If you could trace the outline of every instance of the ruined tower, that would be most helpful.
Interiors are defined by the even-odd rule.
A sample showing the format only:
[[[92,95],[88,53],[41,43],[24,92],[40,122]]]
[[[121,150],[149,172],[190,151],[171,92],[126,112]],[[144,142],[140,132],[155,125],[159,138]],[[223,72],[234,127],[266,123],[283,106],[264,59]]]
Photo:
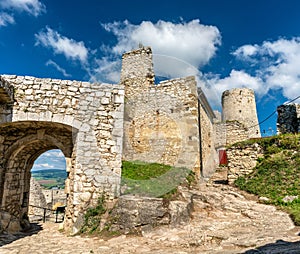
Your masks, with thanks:
[[[194,77],[187,77],[168,80],[155,84],[155,76],[153,68],[152,55],[151,47],[143,47],[124,54],[122,60],[121,84],[125,87],[124,133],[123,140],[123,159],[131,161],[141,161],[161,163],[178,167],[182,167],[193,170],[200,177],[200,161],[202,161],[204,165],[208,165],[209,156],[211,153],[211,144],[209,133],[212,128],[212,125],[204,110],[201,116],[203,129],[202,135],[205,140],[202,147],[203,149],[202,157],[200,160],[199,144],[198,100],[197,85],[196,81]]]
[[[146,92],[150,86],[154,84],[154,74],[152,58],[152,51],[150,47],[143,47],[123,54],[122,59],[122,68],[120,82],[122,84],[125,86],[126,94],[127,99],[140,93]]]
[[[241,123],[245,127],[244,132],[245,130],[248,138],[254,138],[261,137],[258,121],[254,91],[250,89],[246,88],[234,88],[236,89],[227,90],[223,92],[222,97],[222,110],[223,108],[222,117],[224,122],[231,122],[235,121]]]

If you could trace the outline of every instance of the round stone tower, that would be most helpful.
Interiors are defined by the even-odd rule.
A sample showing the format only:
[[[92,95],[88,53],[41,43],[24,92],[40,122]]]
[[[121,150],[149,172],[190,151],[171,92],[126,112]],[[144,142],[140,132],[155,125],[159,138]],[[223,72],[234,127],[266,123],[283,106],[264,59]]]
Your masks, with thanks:
[[[234,88],[236,89],[227,90],[223,92],[222,97],[222,118],[224,122],[237,121],[244,125],[247,130],[248,134],[248,138],[252,138],[261,137],[256,108],[255,96],[253,90],[246,88]]]

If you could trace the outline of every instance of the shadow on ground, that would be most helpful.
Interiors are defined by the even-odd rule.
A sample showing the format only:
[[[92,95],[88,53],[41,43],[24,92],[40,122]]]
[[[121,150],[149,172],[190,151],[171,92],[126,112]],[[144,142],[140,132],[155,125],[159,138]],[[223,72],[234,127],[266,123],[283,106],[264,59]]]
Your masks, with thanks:
[[[43,229],[42,225],[37,223],[30,223],[31,227],[28,230],[20,232],[13,234],[4,233],[0,234],[0,247],[10,243],[16,240],[29,236],[36,234]]]
[[[274,243],[266,244],[266,245],[258,247],[254,249],[249,250],[243,253],[246,254],[292,254],[299,254],[300,252],[300,241],[294,242],[289,242],[282,240],[278,240]]]

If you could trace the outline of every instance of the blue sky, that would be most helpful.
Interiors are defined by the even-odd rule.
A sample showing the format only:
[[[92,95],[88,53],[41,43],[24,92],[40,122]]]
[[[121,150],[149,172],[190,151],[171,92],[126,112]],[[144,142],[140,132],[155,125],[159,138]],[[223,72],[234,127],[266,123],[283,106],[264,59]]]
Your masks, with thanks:
[[[88,0],[84,1],[64,0],[0,0],[0,52],[1,56],[0,73],[64,79],[118,83],[122,53],[138,47],[139,43],[153,48],[156,75],[166,78],[196,75],[200,86],[205,90],[210,101],[214,108],[220,108],[220,98],[222,91],[236,87],[249,87],[255,89],[259,120],[263,120],[275,110],[277,106],[300,95],[300,1],[294,0],[281,1],[277,0],[179,0],[165,1],[161,0],[143,1],[138,0],[116,1]],[[276,114],[261,125],[261,130],[266,131],[266,135],[274,134],[276,127]]]

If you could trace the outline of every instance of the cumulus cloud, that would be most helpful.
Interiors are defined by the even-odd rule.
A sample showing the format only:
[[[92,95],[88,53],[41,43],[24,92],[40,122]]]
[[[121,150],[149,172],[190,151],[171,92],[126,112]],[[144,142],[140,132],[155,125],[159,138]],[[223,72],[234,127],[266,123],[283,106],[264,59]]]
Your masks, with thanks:
[[[55,62],[53,60],[49,60],[46,62],[46,66],[51,66],[55,68],[55,69],[61,73],[66,77],[71,77],[71,75],[66,72],[66,70],[61,67]]]
[[[54,150],[50,150],[42,154],[41,157],[51,157],[55,156],[53,157],[65,158],[65,157],[61,150],[55,149]]]
[[[56,54],[63,54],[67,59],[78,60],[82,63],[86,63],[88,56],[88,47],[87,49],[82,41],[78,42],[73,39],[70,39],[64,36],[63,36],[56,31],[48,27],[46,27],[46,29],[36,34],[35,35],[36,41],[36,45],[41,45],[48,48],[52,49]]]
[[[261,88],[263,87],[263,81],[258,77],[254,77],[243,71],[232,70],[228,77],[226,77],[222,79],[219,79],[216,75],[215,78],[210,77],[208,82],[211,84],[219,95],[219,99],[223,91],[228,90],[234,88],[240,88],[245,87],[250,88],[258,92],[261,92]]]
[[[45,5],[38,0],[1,0],[0,5],[3,9],[15,10],[28,13],[36,17],[40,15],[45,12],[46,12],[46,8]]]
[[[246,58],[254,56],[257,52],[259,48],[258,45],[246,45],[239,47],[234,53],[233,51],[233,55],[234,55],[239,58]]]
[[[55,149],[54,150],[50,150],[40,155],[36,160],[33,166],[32,170],[51,169],[53,168],[58,169],[65,169],[66,167],[66,163],[64,154],[60,151],[62,150]]]
[[[279,39],[275,41],[266,41],[259,45],[244,45],[237,49],[233,54],[237,58],[245,63],[251,63],[256,62],[255,66],[251,65],[247,70],[232,70],[229,76],[222,79],[215,78],[214,82],[217,90],[223,90],[235,87],[241,87],[246,86],[255,90],[256,93],[260,96],[264,96],[271,90],[280,90],[287,99],[293,99],[300,94],[300,71],[299,67],[300,63],[300,37],[289,39]],[[246,73],[254,73],[251,75]]]
[[[118,43],[110,49],[114,52],[119,54],[137,47],[140,44],[151,46],[155,54],[159,54],[176,57],[181,60],[185,61],[197,67],[204,65],[214,56],[218,46],[221,42],[221,38],[219,30],[213,26],[208,26],[201,24],[199,20],[194,20],[177,24],[160,20],[155,24],[149,21],[144,21],[139,25],[133,25],[127,21],[121,22],[116,22],[102,25],[106,30],[113,33],[118,38]]]
[[[13,16],[7,13],[0,13],[0,27],[2,26],[6,26],[10,24],[14,24],[15,22],[15,20]]]
[[[144,21],[138,25],[132,24],[128,21],[108,23],[102,25],[105,30],[115,35],[117,39],[117,43],[112,46],[103,45],[101,49],[109,55],[113,53],[113,57],[98,60],[99,66],[98,71],[103,70],[100,65],[104,63],[111,65],[118,66],[115,62],[116,58],[120,58],[121,54],[136,48],[141,44],[145,46],[151,46],[154,56],[154,66],[156,74],[162,76],[170,78],[197,74],[197,68],[203,66],[209,62],[211,58],[215,55],[218,47],[221,43],[221,36],[219,30],[214,26],[201,25],[200,20],[196,19],[189,22],[174,23],[160,20],[156,24],[149,21]],[[116,77],[115,73],[116,69],[113,69],[113,73],[107,72],[107,77],[111,76],[114,78]]]

